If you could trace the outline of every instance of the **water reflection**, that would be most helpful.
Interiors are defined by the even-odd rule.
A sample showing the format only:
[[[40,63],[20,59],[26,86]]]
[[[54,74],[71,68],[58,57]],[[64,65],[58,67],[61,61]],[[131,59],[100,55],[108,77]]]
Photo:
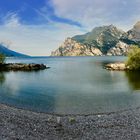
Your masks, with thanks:
[[[140,71],[134,71],[136,72],[132,71],[128,71],[127,70],[126,75],[128,79],[128,81],[130,85],[133,89],[134,90],[140,90]]]
[[[5,81],[5,76],[3,72],[0,72],[0,85],[2,85]]]
[[[140,86],[139,74],[136,76],[137,80],[134,78],[133,74],[120,71],[108,71],[102,68],[105,62],[117,61],[121,61],[120,57],[72,57],[66,57],[58,58],[34,58],[26,60],[24,59],[20,62],[36,63],[34,62],[43,63],[48,65],[52,68],[47,70],[36,72],[8,72],[4,73],[5,79],[2,86],[0,86],[0,102],[5,103],[16,106],[37,111],[47,112],[61,114],[90,114],[108,112],[112,112],[140,106],[140,94],[131,94],[133,91],[132,86],[135,81]],[[16,62],[16,60],[13,61]]]
[[[10,74],[11,73],[22,73],[22,74],[26,73],[24,74],[29,73],[35,74],[40,73],[40,70],[36,70],[34,71],[27,71],[17,72],[19,71],[15,72],[9,72],[11,71],[8,72],[0,71],[0,85],[3,85],[6,80],[6,75]],[[16,78],[16,77],[15,76],[15,78]]]
[[[47,78],[42,76],[42,74],[46,71],[42,71],[24,72],[14,72],[10,71],[12,72],[4,72],[3,75],[5,79],[5,80],[2,85],[2,87],[0,84],[0,102],[15,106],[22,108],[26,108],[37,111],[42,111],[42,108],[46,107],[45,108],[48,112],[52,112],[54,109],[55,102],[54,93],[56,92],[54,88],[54,91],[50,86],[47,91],[45,88],[47,86],[44,82],[44,78]],[[49,103],[49,107],[48,105]]]

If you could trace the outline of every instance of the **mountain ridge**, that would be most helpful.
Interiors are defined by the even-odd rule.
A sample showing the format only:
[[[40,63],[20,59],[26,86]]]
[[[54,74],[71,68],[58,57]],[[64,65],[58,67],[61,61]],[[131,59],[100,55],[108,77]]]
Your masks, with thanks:
[[[59,48],[52,52],[51,56],[84,56],[91,55],[89,56],[102,55],[126,55],[128,52],[131,44],[132,45],[139,45],[140,43],[140,22],[137,22],[133,27],[132,29],[127,32],[124,31],[118,28],[113,25],[112,24],[107,26],[95,27],[92,31],[82,35],[77,35],[71,38],[67,38],[59,47]]]
[[[2,44],[0,44],[0,53],[3,54],[8,57],[26,57],[29,56],[21,53],[19,53],[17,52],[9,49],[5,46]]]

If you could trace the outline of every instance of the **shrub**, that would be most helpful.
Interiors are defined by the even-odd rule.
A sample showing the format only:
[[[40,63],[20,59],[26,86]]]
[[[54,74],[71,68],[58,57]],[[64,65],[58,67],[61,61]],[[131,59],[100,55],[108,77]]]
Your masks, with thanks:
[[[126,63],[126,66],[129,67],[130,70],[140,70],[140,48],[137,46],[133,45],[132,47],[131,45],[131,48],[128,54],[128,59]]]
[[[1,54],[0,55],[0,64],[3,64],[5,61],[5,57],[6,59],[5,55]]]

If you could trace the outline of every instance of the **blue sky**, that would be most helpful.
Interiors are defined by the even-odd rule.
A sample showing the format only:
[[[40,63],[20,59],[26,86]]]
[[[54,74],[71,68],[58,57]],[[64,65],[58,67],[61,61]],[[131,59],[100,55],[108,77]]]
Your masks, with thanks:
[[[46,24],[51,20],[55,22],[64,23],[81,27],[81,24],[71,19],[69,19],[57,16],[55,13],[53,5],[52,5],[50,0],[11,0],[7,0],[3,1],[0,1],[0,9],[1,17],[2,17],[11,13],[12,14],[16,13],[19,17],[20,22],[23,24],[31,25]],[[3,23],[3,21],[1,18],[1,23]]]
[[[130,29],[140,18],[140,1],[138,0],[87,0],[29,0],[4,0],[0,2],[0,42],[7,44],[10,48],[20,52],[25,53],[31,55],[50,55],[50,52],[55,49],[63,42],[65,38],[73,36],[77,34],[81,34],[91,30],[95,27],[98,26],[113,24],[124,30]]]

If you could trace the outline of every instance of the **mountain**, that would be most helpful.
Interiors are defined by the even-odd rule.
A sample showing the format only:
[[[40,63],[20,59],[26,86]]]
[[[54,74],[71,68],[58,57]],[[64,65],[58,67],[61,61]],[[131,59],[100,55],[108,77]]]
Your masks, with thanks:
[[[118,29],[114,26],[112,25],[108,25],[110,26],[97,27],[95,28],[90,32],[84,35],[79,35],[72,38],[73,39],[77,41],[83,43],[81,44],[89,45],[95,47],[96,47],[102,51],[102,53],[107,53],[107,52],[111,47],[116,45],[116,43],[117,43],[124,32]]]
[[[12,57],[10,56],[17,57],[26,57],[27,55],[22,54],[11,50],[7,48],[2,44],[0,44],[0,53],[1,53],[7,56]]]
[[[102,55],[126,55],[128,52],[131,44],[138,44],[140,40],[140,22],[137,22],[132,29],[127,32],[125,32],[112,25],[99,27],[94,28],[92,31],[87,33],[83,35],[77,35],[71,38],[67,38],[64,42],[57,50],[53,51],[51,55],[54,56],[84,56],[91,55],[89,56]]]
[[[133,28],[124,34],[123,35],[121,38],[122,41],[128,44],[133,44],[140,45],[140,21],[138,21],[133,27]]]
[[[69,38],[67,38],[64,42],[56,51],[52,52],[52,56],[87,56],[102,55],[102,52],[97,48],[88,46],[76,41],[76,40]]]

